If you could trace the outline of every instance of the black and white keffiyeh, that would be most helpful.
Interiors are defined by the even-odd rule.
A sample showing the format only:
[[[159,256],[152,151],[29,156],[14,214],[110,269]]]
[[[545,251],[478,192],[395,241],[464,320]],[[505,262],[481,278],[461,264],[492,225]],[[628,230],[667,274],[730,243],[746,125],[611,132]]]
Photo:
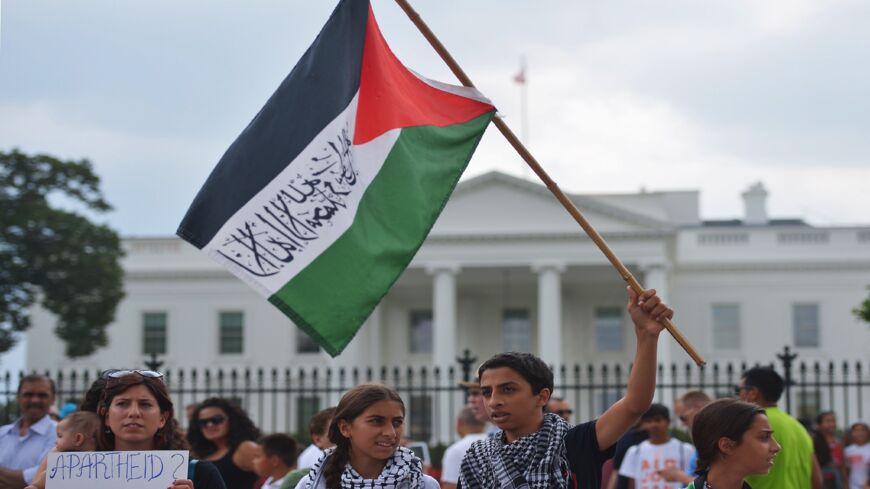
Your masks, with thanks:
[[[341,476],[341,489],[422,489],[424,485],[421,460],[409,448],[399,447],[387,462],[383,470],[377,479],[365,479],[347,463]],[[326,460],[334,451],[330,449],[318,460],[307,476],[302,480],[308,483],[297,486],[307,489],[317,489],[325,486],[321,468]]]
[[[542,427],[538,431],[509,444],[505,443],[503,436],[476,441],[467,452],[462,463],[460,476],[461,486],[465,489],[563,489],[569,487],[569,479],[570,475],[564,438],[570,426],[560,417],[551,413],[546,413]]]

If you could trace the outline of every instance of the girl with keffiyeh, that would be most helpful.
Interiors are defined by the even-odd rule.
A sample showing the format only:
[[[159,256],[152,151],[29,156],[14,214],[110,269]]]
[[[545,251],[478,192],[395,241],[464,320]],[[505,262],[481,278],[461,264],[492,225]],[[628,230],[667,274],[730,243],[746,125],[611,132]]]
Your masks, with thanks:
[[[438,489],[439,485],[434,479],[422,473],[422,463],[411,450],[400,446],[403,430],[405,411],[404,403],[395,390],[379,384],[363,384],[348,390],[341,399],[328,431],[328,437],[335,445],[335,449],[328,449],[311,470],[297,485],[295,489]]]
[[[492,420],[501,430],[498,436],[475,442],[466,453],[461,469],[459,489],[494,489],[597,488],[601,486],[601,466],[612,454],[614,444],[650,406],[655,388],[656,352],[658,337],[663,328],[662,319],[673,317],[673,310],[661,301],[652,288],[639,295],[628,289],[629,299],[627,309],[635,326],[637,349],[625,396],[610,407],[600,418],[573,427],[557,415],[543,412],[554,387],[553,372],[543,360],[531,354],[511,352],[495,355],[480,366],[478,374],[487,412]]]

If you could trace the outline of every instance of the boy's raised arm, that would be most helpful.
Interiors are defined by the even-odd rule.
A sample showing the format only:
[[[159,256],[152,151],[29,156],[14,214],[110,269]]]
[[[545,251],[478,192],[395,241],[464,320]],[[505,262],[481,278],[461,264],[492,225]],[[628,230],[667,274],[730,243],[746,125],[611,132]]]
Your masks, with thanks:
[[[657,343],[660,332],[665,328],[658,320],[673,317],[673,310],[661,301],[654,289],[648,289],[639,296],[630,288],[628,288],[629,301],[627,309],[634,324],[637,341],[637,349],[625,396],[610,407],[596,422],[596,432],[599,448],[605,450],[614,444],[639,418],[651,405],[656,385],[657,357]]]

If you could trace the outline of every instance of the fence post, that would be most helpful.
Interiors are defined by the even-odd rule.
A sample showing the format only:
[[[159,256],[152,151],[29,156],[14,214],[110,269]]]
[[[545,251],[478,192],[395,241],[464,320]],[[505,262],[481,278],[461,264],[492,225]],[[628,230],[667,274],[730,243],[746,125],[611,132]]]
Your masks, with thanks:
[[[145,360],[144,363],[147,369],[154,371],[159,371],[162,366],[163,366],[164,362],[158,359],[157,353],[152,352],[149,359]]]
[[[792,375],[792,364],[794,360],[798,355],[795,353],[791,353],[790,348],[785,345],[783,354],[777,354],[777,357],[782,361],[784,374],[784,380],[786,399],[786,411],[790,414],[792,414],[791,403],[791,388],[794,382]]]
[[[465,349],[462,357],[457,357],[457,362],[461,365],[463,374],[463,381],[467,382],[470,381],[470,376],[471,368],[472,364],[477,361],[477,357],[470,357],[470,349]]]
[[[457,362],[461,365],[462,371],[462,378],[464,382],[469,382],[471,377],[471,365],[477,362],[477,357],[471,357],[470,350],[469,349],[465,349],[462,357],[456,357]],[[466,403],[468,399],[469,389],[463,389],[464,395],[463,402]]]

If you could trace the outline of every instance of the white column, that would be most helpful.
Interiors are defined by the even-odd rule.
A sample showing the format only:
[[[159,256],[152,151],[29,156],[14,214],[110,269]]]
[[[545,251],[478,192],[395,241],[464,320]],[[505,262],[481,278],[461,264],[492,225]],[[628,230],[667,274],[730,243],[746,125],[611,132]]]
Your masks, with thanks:
[[[363,324],[355,336],[345,348],[340,355],[334,358],[329,362],[333,372],[331,386],[339,395],[330,394],[331,404],[335,405],[343,392],[359,383],[365,382],[366,369],[373,366],[373,375],[377,378],[380,366],[383,361],[380,355],[381,348],[380,325],[380,307],[377,307],[370,316]],[[353,371],[356,367],[358,374],[357,382],[354,381]],[[340,374],[341,368],[346,373],[342,382]]]
[[[437,266],[429,269],[433,276],[433,364],[443,369],[448,367],[456,362],[456,334],[457,325],[456,274],[460,268],[456,266]]]
[[[668,302],[669,291],[668,282],[668,267],[663,263],[644,264],[640,267],[645,276],[641,285],[647,289],[655,289],[663,302]],[[662,382],[670,382],[670,366],[673,360],[672,353],[672,348],[674,344],[674,340],[667,331],[662,331],[658,345],[658,353],[657,357],[658,363],[664,365],[664,378],[658,380]]]
[[[438,265],[427,268],[433,276],[433,366],[437,366],[441,371],[441,382],[445,381],[447,368],[456,363],[457,323],[457,296],[456,275],[460,268],[455,265]],[[449,396],[443,391],[435,393],[433,407],[436,411],[432,417],[433,421],[437,418],[437,432],[433,432],[433,437],[435,442],[447,443],[451,438],[451,434],[454,425],[449,413],[450,409]]]
[[[563,365],[562,348],[562,323],[561,274],[566,267],[561,264],[550,263],[537,265],[533,269],[538,275],[538,348],[539,356],[548,364],[552,365],[557,370]]]
[[[368,321],[366,321],[351,341],[345,348],[340,355],[334,358],[334,364],[336,368],[345,368],[346,371],[356,367],[362,366],[365,360],[366,351],[369,346],[367,335],[367,330],[369,326]]]

